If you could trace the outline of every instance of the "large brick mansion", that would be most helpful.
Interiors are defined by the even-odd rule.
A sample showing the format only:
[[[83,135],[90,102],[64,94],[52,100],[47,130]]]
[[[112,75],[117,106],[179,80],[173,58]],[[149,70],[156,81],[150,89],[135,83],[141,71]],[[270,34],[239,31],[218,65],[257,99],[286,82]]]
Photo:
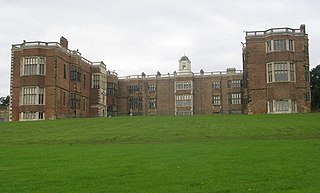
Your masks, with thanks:
[[[135,76],[118,77],[116,73],[108,70],[103,62],[92,62],[86,59],[77,50],[69,50],[67,38],[61,37],[59,42],[25,42],[12,45],[11,74],[11,89],[10,120],[14,121],[25,120],[54,119],[66,117],[82,117],[132,115],[194,115],[227,114],[286,113],[310,112],[310,92],[308,38],[304,24],[299,29],[283,28],[274,28],[264,31],[246,31],[246,41],[243,45],[243,71],[230,68],[223,72],[204,72],[194,73],[191,69],[191,60],[186,56],[182,56],[178,63],[178,67],[173,74],[161,74],[147,75],[143,73]]]

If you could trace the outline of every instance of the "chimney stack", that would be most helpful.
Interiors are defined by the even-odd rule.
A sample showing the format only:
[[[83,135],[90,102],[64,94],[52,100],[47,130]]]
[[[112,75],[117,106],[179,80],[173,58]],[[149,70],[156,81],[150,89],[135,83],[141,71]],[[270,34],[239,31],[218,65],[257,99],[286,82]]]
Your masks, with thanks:
[[[303,34],[306,34],[305,24],[301,24],[300,29]]]
[[[68,49],[68,40],[64,37],[62,36],[60,39],[60,45],[65,48]]]

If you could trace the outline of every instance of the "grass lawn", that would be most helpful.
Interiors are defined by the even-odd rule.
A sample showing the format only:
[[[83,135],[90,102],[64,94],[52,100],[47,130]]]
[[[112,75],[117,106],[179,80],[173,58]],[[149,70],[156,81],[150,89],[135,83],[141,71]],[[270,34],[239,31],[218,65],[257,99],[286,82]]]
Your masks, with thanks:
[[[123,117],[84,119],[68,119],[52,121],[5,123],[0,123],[0,192],[8,193],[15,192],[99,192],[122,193],[132,192],[143,193],[229,193],[259,192],[312,193],[320,191],[320,139],[320,114],[262,115],[207,116],[177,117],[173,116],[141,117]]]

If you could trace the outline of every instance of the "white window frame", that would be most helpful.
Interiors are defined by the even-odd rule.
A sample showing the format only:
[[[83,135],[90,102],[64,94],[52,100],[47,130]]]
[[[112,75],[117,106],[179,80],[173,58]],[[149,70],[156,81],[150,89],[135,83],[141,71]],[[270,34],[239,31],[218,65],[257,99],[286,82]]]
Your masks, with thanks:
[[[99,74],[93,74],[92,77],[92,88],[100,88],[100,79],[101,79]]]
[[[177,90],[189,90],[193,89],[193,86],[192,81],[176,81],[175,88]]]
[[[213,99],[212,102],[213,106],[220,106],[221,104],[221,96],[220,95],[216,95],[214,97],[213,95]]]
[[[228,110],[227,113],[231,115],[240,114],[242,114],[242,110]]]
[[[212,89],[220,89],[221,87],[221,82],[219,81],[213,81],[212,84]]]
[[[45,105],[45,97],[46,99],[45,89],[44,87],[30,86],[26,87],[21,87],[20,94],[20,105]]]
[[[268,114],[273,114],[290,113],[297,113],[297,101],[295,100],[284,99],[280,100],[268,100],[267,103],[268,110]]]
[[[149,108],[152,109],[156,109],[156,98],[150,98],[149,101]]]
[[[42,112],[29,111],[25,111],[27,112],[21,112],[20,115],[19,120],[22,121],[30,121],[41,120],[45,120],[45,112],[40,111]]]
[[[176,110],[175,115],[183,115],[181,116],[189,115],[193,115],[193,111],[177,111]]]
[[[193,96],[191,95],[176,95],[176,107],[188,107],[193,106]]]
[[[30,56],[28,57],[24,57],[21,59],[20,70],[20,76],[24,76],[41,75],[46,75],[46,59],[45,57],[35,56]]]
[[[267,83],[282,82],[295,82],[296,80],[296,74],[295,63],[294,63],[290,61],[280,61],[276,62],[271,62],[266,64],[266,71]],[[287,79],[283,80],[276,79],[282,74],[287,74]],[[285,72],[287,73],[284,73]]]
[[[228,83],[228,87],[231,88],[240,88],[241,86],[241,80],[240,79],[236,79],[234,80],[229,80]]]
[[[149,94],[151,92],[156,92],[156,85],[155,84],[152,84],[148,85],[148,90]]]
[[[229,101],[230,99],[230,105],[241,105],[241,93],[231,93],[230,96]]]
[[[292,52],[296,51],[294,49],[294,40],[288,39],[275,39],[273,40],[268,41],[264,44],[266,44],[266,51],[267,53],[274,52],[288,51]]]

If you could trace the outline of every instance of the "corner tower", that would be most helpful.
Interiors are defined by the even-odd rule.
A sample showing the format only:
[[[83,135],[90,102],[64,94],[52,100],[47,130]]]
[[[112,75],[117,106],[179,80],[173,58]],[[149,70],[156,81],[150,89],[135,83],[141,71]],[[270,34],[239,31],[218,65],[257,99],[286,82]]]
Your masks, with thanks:
[[[264,31],[246,31],[246,42],[243,51],[243,77],[244,94],[248,97],[248,102],[245,107],[248,114],[266,113],[270,114],[281,113],[299,113],[310,112],[310,85],[308,41],[308,35],[305,29],[305,25],[301,25],[299,29],[286,28],[274,28]]]

